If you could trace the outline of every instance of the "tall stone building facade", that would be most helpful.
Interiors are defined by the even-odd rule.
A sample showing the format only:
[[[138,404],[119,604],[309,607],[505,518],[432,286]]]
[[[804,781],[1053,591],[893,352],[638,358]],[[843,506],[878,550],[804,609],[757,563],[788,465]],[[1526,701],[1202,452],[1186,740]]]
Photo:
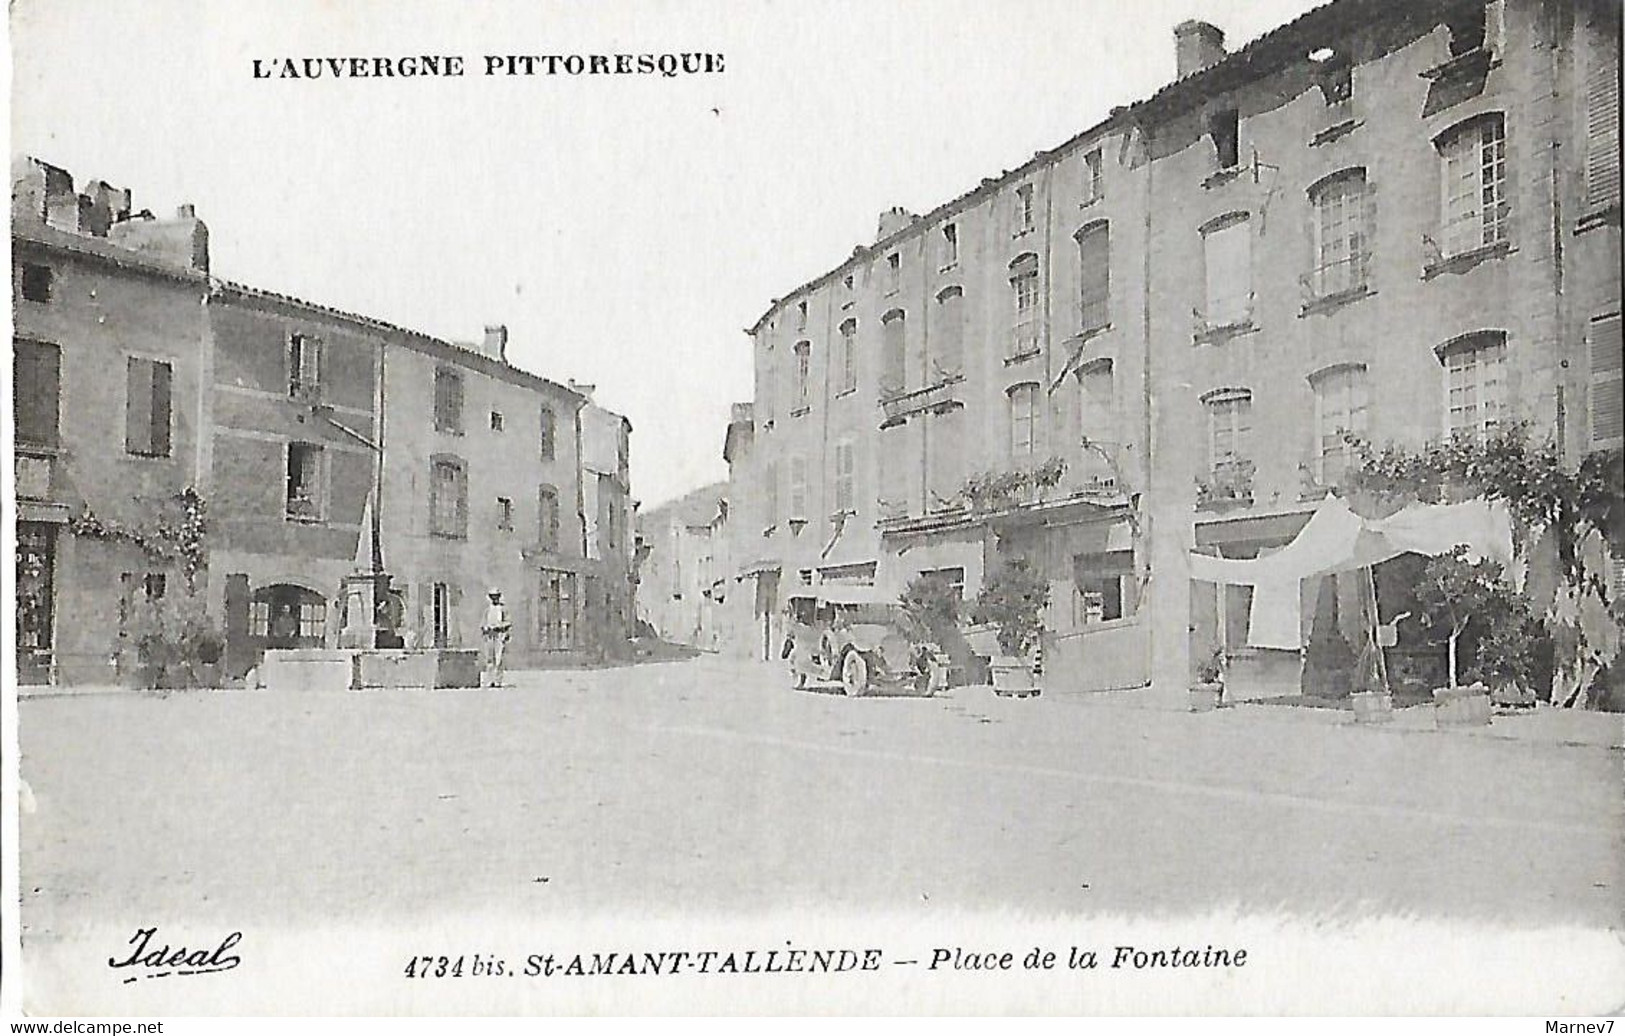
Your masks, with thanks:
[[[1297,684],[1301,656],[1248,650],[1246,591],[1190,581],[1190,550],[1247,557],[1288,542],[1351,462],[1344,434],[1414,444],[1453,433],[1476,435],[1516,418],[1561,441],[1570,460],[1619,442],[1619,12],[1616,4],[1538,0],[1433,0],[1410,4],[1335,0],[1231,53],[1217,27],[1192,21],[1175,28],[1176,82],[922,217],[886,212],[876,242],[774,303],[750,330],[757,382],[750,418],[730,425],[735,579],[754,588],[759,616],[728,635],[751,646],[763,643],[760,615],[776,612],[789,588],[834,580],[862,580],[897,592],[918,572],[943,572],[973,597],[987,572],[1011,557],[1027,557],[1051,582],[1044,655],[1050,685],[1081,690],[1154,684],[1182,695],[1195,657],[1221,644],[1257,670],[1259,684]],[[1351,587],[1332,581],[1305,596],[1304,630],[1349,623]]]

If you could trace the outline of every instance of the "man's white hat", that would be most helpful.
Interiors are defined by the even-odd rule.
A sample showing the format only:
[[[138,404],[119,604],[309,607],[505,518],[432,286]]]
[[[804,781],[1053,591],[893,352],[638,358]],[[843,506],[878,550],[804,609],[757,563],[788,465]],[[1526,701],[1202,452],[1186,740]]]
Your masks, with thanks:
[[[498,587],[492,586],[488,591],[488,596],[497,597],[501,596],[502,590]]]

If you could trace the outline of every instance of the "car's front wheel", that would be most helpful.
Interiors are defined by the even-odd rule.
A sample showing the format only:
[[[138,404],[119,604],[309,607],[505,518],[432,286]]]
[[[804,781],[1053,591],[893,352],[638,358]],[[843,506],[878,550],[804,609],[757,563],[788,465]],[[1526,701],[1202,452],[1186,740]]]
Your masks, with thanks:
[[[870,669],[868,660],[858,650],[851,650],[846,654],[841,667],[841,681],[844,694],[851,697],[861,697],[868,693],[870,686]]]

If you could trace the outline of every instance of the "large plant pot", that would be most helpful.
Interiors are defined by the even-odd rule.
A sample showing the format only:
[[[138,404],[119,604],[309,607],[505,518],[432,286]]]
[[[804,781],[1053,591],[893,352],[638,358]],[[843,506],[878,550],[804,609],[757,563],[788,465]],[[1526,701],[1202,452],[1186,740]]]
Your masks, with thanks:
[[[1491,723],[1492,709],[1488,690],[1483,684],[1475,684],[1467,687],[1439,688],[1434,690],[1436,726],[1441,729],[1467,727],[1487,726]]]
[[[1393,720],[1392,695],[1388,691],[1362,691],[1351,694],[1355,723],[1374,724],[1389,722]]]
[[[1508,684],[1495,688],[1491,693],[1491,703],[1494,709],[1502,711],[1515,711],[1533,709],[1537,704],[1537,697],[1533,691],[1513,684]]]
[[[994,655],[989,663],[993,686],[996,693],[1001,695],[1021,697],[1029,697],[1039,693],[1032,665],[1025,660],[1011,656]]]
[[[1222,698],[1223,684],[1216,683],[1197,683],[1192,685],[1189,690],[1189,706],[1191,712],[1200,712],[1215,711],[1219,706]]]

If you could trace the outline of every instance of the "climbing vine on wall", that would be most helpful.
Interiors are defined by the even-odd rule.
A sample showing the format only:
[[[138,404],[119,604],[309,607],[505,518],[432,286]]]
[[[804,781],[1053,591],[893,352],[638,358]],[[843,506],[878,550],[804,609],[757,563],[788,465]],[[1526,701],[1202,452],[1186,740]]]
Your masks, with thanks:
[[[158,506],[155,515],[145,521],[132,521],[98,514],[88,503],[69,523],[69,529],[76,536],[106,541],[127,543],[140,549],[151,559],[179,563],[189,593],[195,589],[197,577],[206,565],[207,510],[205,501],[195,488],[188,487]]]

